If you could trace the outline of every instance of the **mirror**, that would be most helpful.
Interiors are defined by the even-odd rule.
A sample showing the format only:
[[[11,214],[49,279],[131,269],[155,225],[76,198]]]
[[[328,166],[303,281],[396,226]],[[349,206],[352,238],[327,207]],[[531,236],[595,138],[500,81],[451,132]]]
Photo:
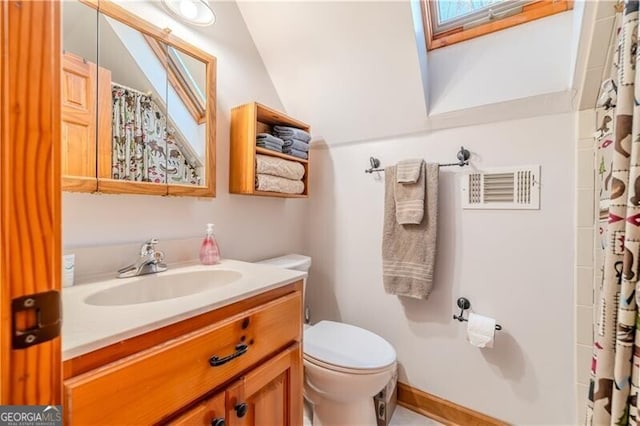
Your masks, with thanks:
[[[63,189],[91,192],[208,196],[215,196],[215,58],[171,35],[169,30],[160,30],[109,1],[82,0],[63,2],[63,33],[71,40],[70,45],[94,44],[91,52],[81,55],[81,59],[93,67],[88,73],[92,75],[91,88],[93,109],[87,108],[85,133],[92,133],[94,137],[70,138],[63,153],[64,161],[71,165],[63,170],[64,181],[75,182],[78,176],[87,181],[85,186],[76,183],[63,185]],[[84,168],[76,170],[71,166],[81,161]],[[88,14],[92,14],[92,28],[88,24]],[[84,10],[84,15],[79,15],[78,9]],[[81,35],[76,24],[84,30]],[[82,154],[78,145],[85,147]]]
[[[90,191],[97,190],[96,171],[96,136],[97,129],[95,119],[97,112],[97,78],[98,34],[97,29],[98,11],[80,2],[65,2],[62,12],[62,48],[61,93],[62,103],[61,107],[62,157],[63,190]]]
[[[99,136],[98,164],[99,170],[98,190],[114,191],[118,188],[129,189],[137,186],[118,186],[115,181],[125,181],[131,184],[143,183],[167,184],[167,89],[168,83],[165,57],[167,49],[166,45],[115,19],[100,13],[98,21],[99,66],[104,76],[100,81],[104,87],[100,92],[98,110],[98,120],[106,119],[99,127],[106,134]],[[146,185],[145,191],[161,194],[167,193],[163,185],[154,187]]]
[[[167,61],[170,84],[168,94],[169,102],[168,106],[170,121],[168,140],[168,175],[170,184],[178,184],[202,186],[206,179],[206,120],[207,114],[206,83],[206,64],[190,55],[170,46],[167,51]]]

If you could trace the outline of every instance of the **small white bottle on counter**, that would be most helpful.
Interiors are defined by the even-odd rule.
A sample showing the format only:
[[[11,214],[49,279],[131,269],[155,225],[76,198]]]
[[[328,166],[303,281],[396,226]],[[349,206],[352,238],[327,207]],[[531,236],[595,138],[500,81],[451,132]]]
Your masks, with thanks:
[[[68,287],[73,286],[74,282],[75,262],[75,254],[68,254],[63,256],[62,269],[62,287]]]

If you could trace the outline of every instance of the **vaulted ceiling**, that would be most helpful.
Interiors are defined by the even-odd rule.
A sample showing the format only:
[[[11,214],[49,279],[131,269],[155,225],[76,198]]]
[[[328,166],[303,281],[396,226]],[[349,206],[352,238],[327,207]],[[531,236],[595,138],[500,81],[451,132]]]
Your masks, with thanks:
[[[575,74],[585,3],[577,1],[574,10],[427,53],[416,17],[410,1],[315,1],[283,2],[263,1],[251,2],[239,1],[238,6],[287,113],[314,124],[314,132],[330,144],[382,138],[453,125],[462,125],[485,120],[568,111],[572,109],[576,91]]]

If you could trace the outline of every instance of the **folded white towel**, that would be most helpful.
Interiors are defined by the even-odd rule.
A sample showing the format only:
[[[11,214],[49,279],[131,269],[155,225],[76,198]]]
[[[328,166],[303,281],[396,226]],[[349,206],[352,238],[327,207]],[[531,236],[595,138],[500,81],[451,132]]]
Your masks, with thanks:
[[[424,160],[420,159],[409,159],[407,160],[403,160],[397,163],[396,172],[396,183],[416,183],[419,179],[422,167]]]
[[[399,225],[413,224],[420,224],[424,216],[426,191],[425,192],[426,168],[424,160],[420,160],[418,168],[418,179],[415,183],[395,183],[394,188],[394,194],[396,218]],[[398,166],[396,166],[396,182],[397,180]]]
[[[277,176],[294,180],[300,180],[304,175],[305,171],[304,167],[301,163],[267,155],[257,154],[256,157],[256,173]]]
[[[266,174],[256,174],[256,189],[260,191],[265,191],[295,194],[302,194],[304,191],[304,183],[299,180],[293,180]]]

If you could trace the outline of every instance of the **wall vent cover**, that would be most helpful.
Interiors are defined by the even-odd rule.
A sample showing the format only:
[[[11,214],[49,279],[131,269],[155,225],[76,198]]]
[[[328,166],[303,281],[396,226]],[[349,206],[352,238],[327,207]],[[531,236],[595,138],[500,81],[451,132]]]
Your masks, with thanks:
[[[463,177],[462,184],[462,205],[464,209],[540,209],[540,165],[527,166],[487,169],[483,171],[471,173]]]

